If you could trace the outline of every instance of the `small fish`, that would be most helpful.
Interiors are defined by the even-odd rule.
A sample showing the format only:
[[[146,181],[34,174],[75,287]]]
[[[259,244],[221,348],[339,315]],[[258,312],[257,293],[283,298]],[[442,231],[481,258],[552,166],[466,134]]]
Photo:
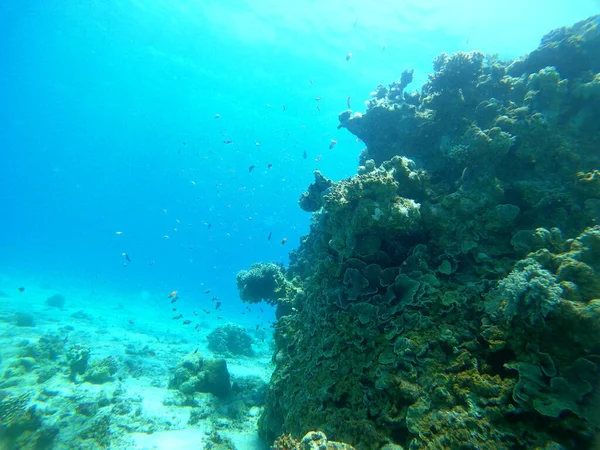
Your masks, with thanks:
[[[126,253],[122,253],[121,257],[122,255],[126,260],[127,262],[131,262],[131,260],[128,254]]]
[[[165,235],[162,237],[166,240],[170,239],[171,238],[167,235]]]
[[[212,299],[212,301],[218,301],[219,299],[219,297],[217,296],[213,296]]]
[[[177,311],[177,308],[173,307],[172,310],[173,312]]]
[[[210,310],[206,309],[203,310],[206,314],[210,314]]]
[[[219,315],[218,317],[217,315],[217,319],[223,319],[223,316]]]
[[[268,166],[267,164],[268,169],[270,169],[274,166],[273,165],[272,163],[268,163]]]
[[[212,291],[210,289],[206,289],[204,292],[204,294],[208,294]]]
[[[192,323],[192,321],[190,320],[185,320],[183,323],[183,325],[188,325]]]
[[[350,52],[348,52],[346,56],[346,61],[350,60],[352,56],[352,53]]]
[[[124,233],[120,231],[118,231],[114,234],[118,235],[122,235]]]
[[[270,241],[272,236],[272,232],[269,232],[267,240]]]
[[[315,101],[319,101],[323,98],[320,97],[315,97]]]
[[[177,296],[178,292],[179,291],[175,290],[171,292],[168,296],[168,298],[172,298]]]
[[[183,314],[179,314],[179,315],[173,317],[172,319],[174,320],[178,320],[182,318],[183,318]]]
[[[196,316],[198,316],[198,312],[197,311],[193,311],[193,314]]]
[[[193,354],[197,354],[198,350],[198,348],[196,348],[193,353]]]
[[[26,287],[19,287],[18,290],[20,292],[24,292],[25,288]]]
[[[170,303],[173,304],[180,298],[177,296],[176,297],[172,298]]]
[[[256,326],[256,330],[258,330],[260,326],[258,323]]]
[[[223,143],[226,144],[231,144],[234,142],[231,140],[224,140]]]
[[[337,141],[333,139],[332,139],[330,143],[329,148],[330,150],[334,148],[337,144]]]
[[[255,167],[254,165],[250,165],[248,169],[249,172],[252,172]]]
[[[218,310],[220,307],[222,303],[221,302],[217,302],[215,308],[215,310]]]
[[[284,105],[282,105],[282,110],[285,111],[286,111],[286,106]]]
[[[220,114],[216,113],[214,116],[215,119],[218,119],[222,116]]]
[[[156,352],[152,350],[148,350],[147,353],[148,356],[152,357],[156,357]]]
[[[321,111],[321,109],[317,104],[316,109],[319,111]]]
[[[135,323],[136,322],[132,319],[128,320],[128,322],[130,325],[134,325]]]
[[[316,162],[319,162],[321,160],[322,156],[323,155],[318,155],[315,159]]]
[[[352,109],[351,106],[351,96],[348,96],[347,99],[347,105],[348,109]]]
[[[281,242],[281,245],[283,245],[287,242],[287,238],[284,237]]]
[[[314,83],[312,79],[313,78],[309,78],[309,81],[311,85],[314,85]]]
[[[307,153],[305,149],[303,152],[303,159],[307,159]]]
[[[154,260],[150,260],[148,264],[150,266],[154,264]]]

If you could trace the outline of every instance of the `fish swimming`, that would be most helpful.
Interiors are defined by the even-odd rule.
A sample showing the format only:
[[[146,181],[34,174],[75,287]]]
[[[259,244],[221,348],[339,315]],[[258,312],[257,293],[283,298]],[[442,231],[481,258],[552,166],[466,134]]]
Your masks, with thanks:
[[[330,144],[329,147],[330,151],[332,149],[337,145],[337,141],[332,139]]]

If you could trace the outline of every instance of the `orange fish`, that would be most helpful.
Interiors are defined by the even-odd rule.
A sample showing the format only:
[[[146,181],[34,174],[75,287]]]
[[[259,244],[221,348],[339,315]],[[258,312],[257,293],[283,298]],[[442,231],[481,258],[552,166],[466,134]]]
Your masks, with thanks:
[[[174,290],[176,291],[172,291],[168,296],[168,298],[172,298],[176,296],[177,296],[178,292],[179,291]]]

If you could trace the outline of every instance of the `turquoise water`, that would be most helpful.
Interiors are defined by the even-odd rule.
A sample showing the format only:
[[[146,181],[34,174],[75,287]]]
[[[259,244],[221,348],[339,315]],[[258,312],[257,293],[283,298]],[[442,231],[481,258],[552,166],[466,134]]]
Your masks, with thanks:
[[[346,108],[347,96],[358,111],[376,85],[393,82],[406,67],[415,69],[414,89],[418,89],[431,71],[431,62],[438,53],[478,48],[510,59],[533,50],[547,30],[583,19],[597,10],[598,2],[578,2],[578,8],[562,2],[540,9],[545,2],[491,2],[446,6],[444,2],[367,5],[357,2],[312,2],[291,7],[275,2],[35,2],[2,2],[1,124],[2,206],[0,244],[2,274],[19,278],[64,279],[66,283],[130,293],[181,290],[197,296],[206,286],[230,299],[224,306],[236,312],[236,291],[232,281],[236,272],[257,260],[287,261],[287,254],[308,230],[310,216],[299,209],[296,200],[312,180],[312,171],[317,167],[333,180],[354,174],[362,145],[344,130],[337,130],[337,114]],[[128,253],[133,261],[124,269],[121,253]],[[327,149],[332,138],[339,143],[332,152]]]
[[[439,53],[478,49],[510,60],[533,50],[547,31],[585,18],[600,11],[599,1],[557,2],[476,2],[412,1],[405,2],[311,1],[300,3],[265,1],[56,1],[9,2],[0,3],[0,300],[5,317],[22,311],[35,315],[36,329],[14,327],[8,319],[0,323],[3,370],[18,356],[17,345],[22,338],[33,342],[46,333],[70,334],[59,327],[72,326],[86,346],[99,328],[107,336],[96,356],[122,355],[122,347],[112,349],[110,337],[144,344],[149,338],[163,339],[155,352],[164,368],[156,376],[164,376],[177,362],[168,349],[180,338],[184,354],[205,345],[208,333],[225,322],[239,324],[251,331],[266,330],[267,338],[255,335],[259,359],[235,361],[241,374],[245,364],[268,382],[272,309],[267,305],[248,307],[239,300],[234,275],[259,260],[288,264],[288,255],[310,229],[310,215],[298,208],[297,200],[311,182],[316,168],[335,181],[355,174],[363,144],[344,129],[337,129],[339,113],[349,107],[360,112],[374,87],[397,80],[404,69],[416,70],[412,89],[419,89],[432,71],[432,61]],[[45,299],[56,293],[65,296],[64,308],[53,308]],[[90,314],[97,322],[79,322],[72,315],[80,310]],[[171,317],[180,313],[193,322],[187,327]],[[175,290],[180,300],[174,307],[167,296]],[[242,441],[238,448],[259,446]],[[191,328],[201,324],[201,333]]]

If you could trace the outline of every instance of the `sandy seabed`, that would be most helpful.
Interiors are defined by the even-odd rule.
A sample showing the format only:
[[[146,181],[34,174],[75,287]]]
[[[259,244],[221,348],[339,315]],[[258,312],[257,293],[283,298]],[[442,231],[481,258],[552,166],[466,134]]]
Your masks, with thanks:
[[[55,435],[48,448],[57,449],[232,449],[268,449],[257,435],[257,421],[262,409],[260,389],[264,389],[274,368],[271,362],[271,329],[259,335],[255,325],[257,321],[248,316],[216,318],[216,314],[201,314],[196,317],[200,330],[172,319],[171,307],[164,299],[156,300],[145,291],[134,298],[69,290],[61,293],[54,287],[29,285],[19,293],[19,280],[2,278],[0,282],[0,399],[21,397],[27,400],[28,412],[35,405],[35,412],[7,433],[7,419],[0,421],[0,449],[34,448],[43,433]],[[196,352],[208,359],[220,358],[208,349],[206,336],[216,328],[232,322],[243,327],[253,339],[254,357],[225,356],[232,384],[239,386],[228,399],[219,399],[209,393],[198,393],[188,396],[168,387],[175,367],[187,355]],[[72,375],[72,353],[86,348],[90,350],[89,363],[110,360],[115,372],[108,377],[87,381],[84,374]],[[65,296],[63,308],[47,305],[47,298],[58,293]],[[193,313],[183,305],[177,309],[193,319]]]

